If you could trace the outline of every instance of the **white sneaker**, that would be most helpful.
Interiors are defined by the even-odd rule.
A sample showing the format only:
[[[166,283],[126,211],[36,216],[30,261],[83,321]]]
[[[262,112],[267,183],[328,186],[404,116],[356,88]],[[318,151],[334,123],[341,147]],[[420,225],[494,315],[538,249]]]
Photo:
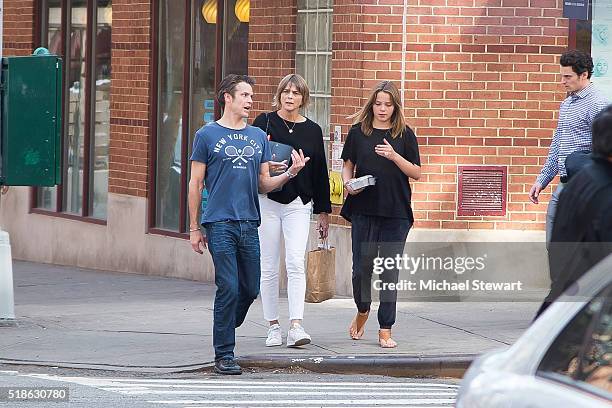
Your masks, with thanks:
[[[281,328],[279,324],[275,324],[270,326],[268,332],[266,342],[266,347],[270,347],[283,345],[282,344],[282,339]]]
[[[311,343],[311,337],[305,331],[302,326],[298,324],[299,325],[292,325],[288,332],[287,339],[287,347],[296,347],[305,345]]]

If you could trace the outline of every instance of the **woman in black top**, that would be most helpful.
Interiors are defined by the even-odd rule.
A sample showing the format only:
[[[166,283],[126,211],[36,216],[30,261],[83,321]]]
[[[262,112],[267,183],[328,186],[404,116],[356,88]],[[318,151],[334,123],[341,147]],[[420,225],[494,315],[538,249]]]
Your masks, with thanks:
[[[261,224],[259,231],[261,247],[261,280],[260,290],[265,318],[270,325],[265,346],[278,346],[283,344],[278,311],[280,239],[284,238],[285,254],[285,262],[288,280],[287,289],[291,324],[287,336],[287,347],[300,346],[310,343],[311,339],[302,326],[306,284],[304,262],[309,233],[311,212],[318,214],[318,228],[321,237],[327,237],[329,223],[328,215],[331,211],[329,181],[321,127],[314,122],[300,114],[300,109],[308,105],[309,90],[305,81],[301,76],[294,74],[283,78],[280,82],[273,100],[273,106],[278,110],[259,115],[252,124],[265,130],[270,141],[288,145],[309,159],[303,169],[279,191],[260,196]],[[286,169],[289,163],[270,163],[271,171]]]
[[[402,255],[407,235],[414,221],[410,203],[411,193],[409,178],[419,179],[421,173],[418,146],[415,134],[406,124],[398,88],[391,81],[384,81],[377,85],[365,106],[353,116],[355,121],[347,136],[342,154],[344,162],[342,175],[348,195],[340,214],[352,223],[351,236],[352,240],[353,266],[352,281],[354,298],[358,311],[349,328],[349,335],[356,340],[361,338],[369,314],[371,301],[371,281],[374,265],[374,258],[395,258],[397,254]],[[397,343],[391,337],[391,328],[395,322],[397,291],[386,284],[398,282],[398,269],[383,269],[381,274],[378,269],[374,288],[380,291],[380,306],[378,312],[380,346],[385,348],[396,347]],[[354,178],[369,175],[376,177],[376,184],[356,190],[351,188],[350,183]]]

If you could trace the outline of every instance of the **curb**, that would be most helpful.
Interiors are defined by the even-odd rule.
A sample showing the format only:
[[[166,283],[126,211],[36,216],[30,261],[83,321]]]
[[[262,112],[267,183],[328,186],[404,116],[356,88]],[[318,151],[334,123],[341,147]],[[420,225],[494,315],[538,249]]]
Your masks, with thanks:
[[[214,362],[206,362],[189,365],[165,366],[127,366],[97,363],[66,362],[56,361],[41,361],[27,360],[5,359],[0,359],[0,367],[4,365],[9,366],[24,366],[43,367],[69,369],[103,371],[116,372],[146,374],[172,374],[190,372],[204,371],[210,369],[214,366]]]
[[[477,355],[462,355],[424,356],[420,357],[405,355],[378,356],[374,355],[348,356],[318,356],[252,355],[235,358],[242,367],[276,369],[301,368],[320,373],[382,375],[400,377],[427,377],[431,376],[442,377],[462,378],[465,372]]]
[[[346,374],[379,375],[399,377],[441,377],[462,378],[467,369],[477,355],[458,355],[430,356],[390,355],[386,356],[374,355],[316,356],[308,355],[248,355],[235,358],[242,367],[249,368],[278,369],[291,369],[300,368],[319,373],[334,374]],[[105,364],[51,361],[41,361],[6,359],[0,359],[0,366],[24,366],[45,367],[147,374],[170,374],[207,371],[211,369],[214,363],[208,362],[190,365],[172,366],[124,366]]]

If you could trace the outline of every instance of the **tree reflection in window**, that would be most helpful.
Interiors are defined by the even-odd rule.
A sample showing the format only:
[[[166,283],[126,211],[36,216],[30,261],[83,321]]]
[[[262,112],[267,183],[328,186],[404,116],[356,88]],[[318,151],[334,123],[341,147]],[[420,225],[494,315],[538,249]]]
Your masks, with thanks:
[[[604,391],[612,397],[612,287],[608,287],[585,306],[574,318],[555,340],[543,359],[538,369],[539,374],[546,376],[553,373],[554,377],[561,380],[565,377],[574,381],[582,382],[599,391]]]

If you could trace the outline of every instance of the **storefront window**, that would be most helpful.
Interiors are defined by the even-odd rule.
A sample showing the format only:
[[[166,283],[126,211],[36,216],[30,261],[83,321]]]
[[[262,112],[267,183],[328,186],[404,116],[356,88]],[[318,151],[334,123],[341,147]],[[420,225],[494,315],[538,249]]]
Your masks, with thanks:
[[[225,75],[231,73],[244,74],[248,73],[248,26],[250,1],[246,0],[211,0],[179,1],[161,0],[158,16],[159,36],[157,53],[158,59],[157,161],[156,165],[155,228],[182,233],[188,229],[187,185],[189,177],[191,148],[195,132],[207,123],[215,120],[215,91],[217,82]],[[221,61],[217,60],[218,44],[221,48]],[[183,77],[187,72],[189,77],[186,85]],[[189,35],[189,44],[185,45],[185,35]],[[191,21],[186,27],[185,21]],[[220,31],[217,24],[221,24]]]
[[[594,64],[593,82],[612,100],[612,4],[607,0],[593,0],[592,7],[592,16],[591,29],[592,33],[591,38],[591,53]]]
[[[215,94],[216,44],[216,23],[208,23],[204,17],[202,11],[206,4],[205,0],[195,1],[192,16],[193,27],[191,43],[191,84],[190,117],[189,138],[187,147],[188,153],[186,157],[190,157],[195,133],[200,128],[206,124],[215,120]],[[185,220],[185,228],[188,229],[189,219],[186,215]],[[190,176],[190,165],[187,165],[187,180]],[[184,204],[188,209],[187,200]]]
[[[70,34],[68,42],[68,48],[69,52],[66,59],[68,69],[66,97],[66,123],[64,145],[64,155],[66,167],[66,173],[63,211],[77,215],[81,213],[83,186],[83,168],[85,113],[85,86],[86,66],[85,61],[87,41],[87,9],[85,0],[71,0],[70,5]]]
[[[178,228],[179,210],[179,196],[181,185],[181,154],[184,69],[184,50],[186,30],[185,23],[185,1],[160,1],[159,28],[158,99],[158,126],[157,137],[158,141],[156,187],[157,196],[156,207],[156,224],[159,228],[174,230]]]
[[[112,0],[41,0],[39,13],[41,29],[40,44],[63,58],[63,110],[62,115],[63,131],[63,184],[59,187],[37,189],[37,208],[65,213],[77,216],[105,219],[108,187],[108,150],[110,131],[110,96]]]
[[[94,127],[93,140],[91,144],[92,152],[91,151],[92,162],[90,167],[92,184],[90,198],[91,213],[94,218],[106,219],[107,209],[110,131],[110,96],[111,74],[111,34],[112,6],[110,0],[97,0],[97,24],[95,42],[94,80],[95,84],[93,103]]]
[[[61,9],[61,4],[60,0],[49,0],[44,3],[41,11],[41,15],[43,19],[43,26],[45,30],[43,31],[41,44],[47,47],[51,53],[58,55],[62,55],[62,51]],[[44,187],[37,190],[37,197],[38,207],[49,210],[54,210],[57,202],[57,187]]]

